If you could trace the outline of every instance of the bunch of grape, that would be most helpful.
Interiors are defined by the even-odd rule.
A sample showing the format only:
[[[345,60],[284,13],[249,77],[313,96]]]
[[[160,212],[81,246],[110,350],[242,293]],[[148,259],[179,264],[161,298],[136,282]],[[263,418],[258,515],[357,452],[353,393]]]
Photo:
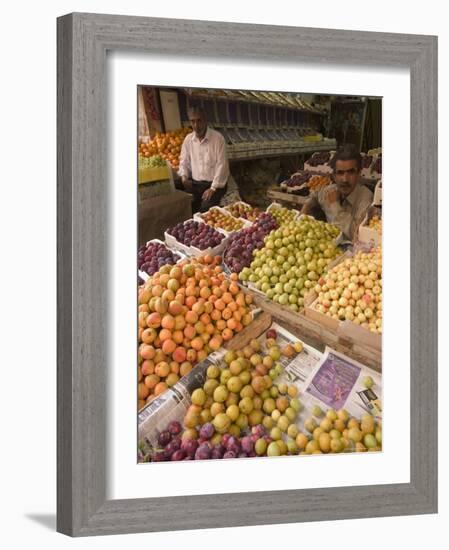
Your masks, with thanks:
[[[312,156],[307,162],[307,164],[314,167],[328,163],[330,159],[330,153],[328,152],[315,152]]]
[[[310,173],[305,171],[301,171],[292,175],[290,178],[283,182],[282,186],[292,187],[296,187],[302,185],[302,184],[307,182],[311,178],[311,174]]]
[[[139,168],[143,169],[146,168],[151,168],[162,167],[166,166],[166,162],[165,161],[162,157],[158,155],[154,155],[149,157],[145,157],[140,155],[139,158]]]

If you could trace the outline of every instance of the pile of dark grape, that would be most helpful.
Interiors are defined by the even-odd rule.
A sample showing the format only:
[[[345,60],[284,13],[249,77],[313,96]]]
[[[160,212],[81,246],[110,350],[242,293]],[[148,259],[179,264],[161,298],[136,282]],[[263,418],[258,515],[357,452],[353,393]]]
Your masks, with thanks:
[[[328,152],[315,152],[312,156],[307,162],[308,165],[315,167],[321,165],[327,164],[329,162],[330,158],[330,153]]]

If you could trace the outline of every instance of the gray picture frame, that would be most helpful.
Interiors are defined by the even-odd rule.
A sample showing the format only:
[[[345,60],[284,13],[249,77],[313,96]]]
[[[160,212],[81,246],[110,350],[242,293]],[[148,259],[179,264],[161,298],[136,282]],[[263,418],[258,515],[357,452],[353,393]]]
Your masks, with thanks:
[[[223,527],[433,513],[437,511],[437,37],[431,36],[136,17],[75,13],[58,18],[58,184],[57,189],[58,227],[58,324],[57,531],[76,536]],[[106,406],[104,398],[107,368],[107,269],[108,239],[106,157],[106,53],[112,50],[233,59],[243,57],[260,60],[409,67],[411,76],[411,266],[410,370],[411,376],[410,483],[170,497],[121,500],[106,500]]]

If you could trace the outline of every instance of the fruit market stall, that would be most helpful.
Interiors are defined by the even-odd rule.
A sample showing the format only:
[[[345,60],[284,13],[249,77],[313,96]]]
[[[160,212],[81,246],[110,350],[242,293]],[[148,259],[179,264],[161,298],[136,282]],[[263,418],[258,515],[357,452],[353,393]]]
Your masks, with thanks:
[[[152,241],[139,249],[139,271],[147,280],[139,286],[139,354],[138,377],[139,462],[325,453],[377,451],[381,449],[381,395],[382,269],[380,249],[361,242],[345,252],[338,248],[339,232],[335,227],[274,203],[264,213],[241,202],[227,207],[225,213],[247,222],[246,226],[229,226],[219,211],[166,228],[164,242]],[[330,375],[334,377],[331,392],[327,389]]]
[[[321,353],[301,341],[266,314],[262,314],[263,320],[257,327],[247,326],[245,337],[232,347],[232,339],[225,348],[220,348],[194,367],[189,373],[139,412],[139,439],[138,462],[144,462],[241,458],[305,454],[376,451],[382,448],[382,430],[381,381],[378,373],[330,349]]]
[[[376,189],[374,200],[357,233],[356,243],[343,242],[340,230],[334,225],[300,214],[301,206],[313,192],[332,184],[331,162],[337,142],[322,136],[324,111],[299,94],[177,88],[169,91],[178,110],[165,119],[160,111],[158,131],[139,138],[139,192],[138,307],[138,462],[149,462],[329,453],[379,451],[382,447],[382,347],[381,150],[369,150],[363,157],[364,181]],[[173,189],[182,143],[189,132],[187,111],[190,104],[200,105],[207,114],[208,124],[221,132],[227,144],[231,173],[239,183],[247,176],[246,194],[240,192],[223,204],[192,215],[190,194]],[[267,183],[281,182],[267,192]]]

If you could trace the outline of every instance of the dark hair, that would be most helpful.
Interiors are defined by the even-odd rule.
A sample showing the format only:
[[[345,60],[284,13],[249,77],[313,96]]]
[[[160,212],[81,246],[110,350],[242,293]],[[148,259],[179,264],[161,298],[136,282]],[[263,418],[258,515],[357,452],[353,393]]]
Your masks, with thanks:
[[[206,112],[204,108],[201,105],[197,104],[190,104],[187,110],[188,114],[189,112],[193,112],[199,114],[205,119],[206,119]]]
[[[355,160],[357,163],[357,168],[360,172],[362,165],[362,159],[357,147],[352,144],[345,144],[339,148],[334,156],[331,161],[331,167],[335,172],[336,162],[340,160],[346,161],[349,160]]]

